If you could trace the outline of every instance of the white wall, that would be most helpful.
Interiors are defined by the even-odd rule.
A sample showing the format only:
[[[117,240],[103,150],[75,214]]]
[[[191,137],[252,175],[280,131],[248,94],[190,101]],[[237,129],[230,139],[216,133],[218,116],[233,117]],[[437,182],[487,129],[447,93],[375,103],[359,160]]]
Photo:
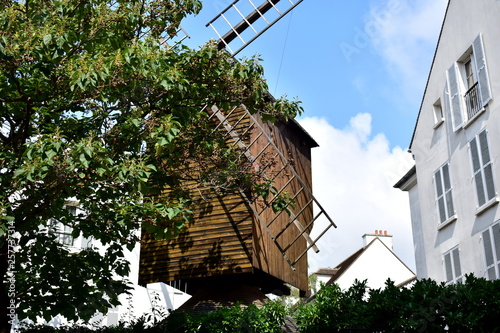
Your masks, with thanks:
[[[462,272],[483,276],[485,266],[481,233],[487,227],[500,219],[499,205],[497,204],[481,214],[476,214],[477,203],[468,148],[468,142],[483,129],[487,128],[490,147],[490,154],[494,164],[497,194],[500,189],[500,45],[500,1],[494,0],[471,1],[467,0],[451,0],[439,46],[423,101],[411,149],[416,161],[418,184],[418,189],[410,192],[417,272],[419,278],[428,277],[441,281],[445,281],[445,273],[443,265],[443,254],[454,247],[459,246]],[[446,112],[444,124],[434,129],[433,103],[443,96],[446,84],[446,70],[465,53],[479,33],[482,33],[493,99],[489,104],[485,112],[467,127],[454,132],[452,127],[450,114]],[[438,229],[438,211],[435,201],[434,172],[449,160],[454,202],[457,219],[445,227]]]
[[[413,277],[414,273],[403,263],[396,257],[392,251],[387,248],[378,237],[343,274],[337,279],[336,283],[343,289],[347,289],[353,284],[356,279],[362,281],[366,279],[368,287],[374,289],[383,288],[387,279],[389,278],[397,284],[401,283]]]

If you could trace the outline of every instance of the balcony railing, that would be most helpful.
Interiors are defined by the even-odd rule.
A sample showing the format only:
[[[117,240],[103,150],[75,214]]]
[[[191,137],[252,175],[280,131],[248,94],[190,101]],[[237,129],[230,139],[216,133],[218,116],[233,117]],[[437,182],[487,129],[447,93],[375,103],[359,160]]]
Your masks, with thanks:
[[[467,110],[467,120],[469,120],[473,118],[482,108],[481,98],[479,92],[479,86],[477,81],[465,94],[465,99]]]

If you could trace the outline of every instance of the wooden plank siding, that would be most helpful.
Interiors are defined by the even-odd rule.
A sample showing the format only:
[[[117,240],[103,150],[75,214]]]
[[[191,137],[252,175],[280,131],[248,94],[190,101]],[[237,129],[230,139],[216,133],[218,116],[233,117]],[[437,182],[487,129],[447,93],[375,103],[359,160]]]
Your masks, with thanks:
[[[163,281],[185,280],[222,274],[243,273],[251,272],[252,242],[252,232],[253,226],[252,217],[246,203],[238,193],[223,198],[219,197],[210,198],[202,207],[194,212],[193,222],[184,229],[178,237],[170,240],[156,240],[150,235],[145,234],[142,239],[141,248],[139,284],[144,284]]]
[[[253,266],[283,281],[298,288],[305,295],[308,291],[308,271],[307,256],[303,256],[295,266],[295,270],[288,264],[281,253],[260,223],[255,223],[254,242]],[[281,122],[271,125],[259,122],[268,135],[272,137],[274,143],[310,189],[312,185],[311,172],[311,147],[315,146],[304,131],[292,121],[286,123]],[[276,239],[283,250],[298,237],[294,245],[285,252],[291,261],[298,257],[307,247],[305,239],[299,236],[299,231],[295,225],[289,223],[290,217],[285,211],[277,217],[271,209],[267,209],[262,216],[269,223],[275,219],[268,228],[274,235],[278,235],[283,228],[289,225],[287,229]],[[310,203],[301,213],[302,209],[311,199],[306,191],[301,191],[302,185],[294,178],[284,190],[291,194],[299,193],[295,199],[295,206],[292,210],[298,217],[299,222],[305,227],[312,219],[312,207]],[[273,165],[266,170],[269,176],[274,178],[274,186],[280,190],[293,176],[284,166],[280,158],[275,158]],[[267,153],[271,156],[275,156],[273,149],[268,148]],[[256,201],[257,209],[263,205],[262,201]]]
[[[292,269],[255,216],[249,204],[241,194],[235,192],[221,197],[212,194],[204,197],[205,201],[202,206],[195,209],[192,223],[185,228],[176,239],[156,241],[151,235],[143,234],[141,245],[139,283],[165,282],[177,280],[190,280],[232,274],[252,274],[257,269],[269,274],[272,280],[278,279],[297,287],[304,293],[308,291],[307,266],[307,256],[303,257],[295,266],[296,270]],[[279,122],[274,125],[264,124],[257,120],[273,138],[274,142],[286,156],[307,185],[311,186],[311,172],[310,149],[317,144],[294,122]],[[255,138],[259,129],[253,128],[249,131],[251,121],[249,117],[243,117],[244,111],[241,107],[227,116],[228,122],[234,126],[235,130],[247,146]],[[291,176],[286,172],[276,173],[284,165],[276,158],[276,162],[266,172],[267,176],[276,176],[275,185],[279,189]],[[292,224],[279,238],[279,244],[285,248],[298,234],[298,229]],[[292,256],[298,256],[308,246],[301,236],[288,252]],[[307,192],[300,192],[296,199],[296,205],[293,211],[296,215],[309,200]],[[271,226],[272,232],[277,234],[289,220],[288,214],[284,213]],[[303,225],[312,219],[312,206],[307,208],[300,214],[299,219]],[[251,149],[252,156],[256,156],[267,142],[260,138]],[[296,193],[301,185],[295,180],[286,190],[292,193]],[[264,215],[269,222],[275,215],[271,210],[267,209]],[[234,137],[227,135],[227,144],[235,144]],[[252,203],[257,209],[264,203],[260,200]],[[270,156],[276,154],[270,151],[265,153]],[[190,183],[185,186],[194,185]]]

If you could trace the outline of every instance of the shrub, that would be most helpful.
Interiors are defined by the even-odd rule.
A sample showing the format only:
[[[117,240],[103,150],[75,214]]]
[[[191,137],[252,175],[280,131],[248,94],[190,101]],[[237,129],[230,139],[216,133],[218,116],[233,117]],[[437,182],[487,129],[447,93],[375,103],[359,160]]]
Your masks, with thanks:
[[[429,279],[419,280],[410,288],[397,288],[392,281],[387,281],[385,288],[367,290],[365,282],[357,282],[346,291],[342,291],[337,285],[325,286],[319,291],[313,301],[298,308],[294,314],[301,333],[316,332],[348,332],[352,331],[383,332],[500,332],[498,321],[498,313],[500,313],[500,280],[488,281],[484,279],[468,275],[463,283],[447,285]]]

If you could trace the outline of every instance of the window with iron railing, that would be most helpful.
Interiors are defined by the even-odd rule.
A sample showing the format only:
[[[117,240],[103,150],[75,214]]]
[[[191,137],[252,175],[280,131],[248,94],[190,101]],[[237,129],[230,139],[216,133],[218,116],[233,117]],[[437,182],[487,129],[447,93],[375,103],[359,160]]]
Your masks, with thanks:
[[[479,93],[479,86],[478,82],[477,82],[472,85],[472,86],[465,94],[465,100],[467,112],[467,121],[471,120],[482,108],[482,105]]]
[[[488,72],[486,64],[486,57],[481,33],[475,39],[469,48],[447,71],[447,95],[449,99],[445,105],[449,105],[454,132],[465,126],[478,116],[481,112],[485,110],[487,104],[492,98]]]

